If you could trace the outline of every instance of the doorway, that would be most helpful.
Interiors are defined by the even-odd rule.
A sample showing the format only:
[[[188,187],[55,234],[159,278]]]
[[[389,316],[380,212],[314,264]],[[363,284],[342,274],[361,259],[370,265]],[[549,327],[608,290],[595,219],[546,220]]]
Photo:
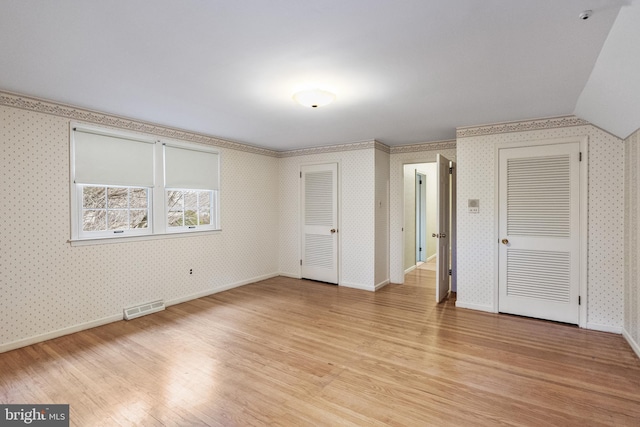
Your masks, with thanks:
[[[434,297],[439,302],[445,298],[450,290],[455,291],[455,284],[453,272],[455,265],[455,175],[451,175],[454,163],[438,155],[435,162],[403,164],[404,206],[404,250],[403,265],[405,274],[415,269],[434,271],[438,285]]]
[[[435,238],[431,236],[436,232],[435,227],[437,198],[436,197],[437,187],[436,165],[433,161],[416,164],[404,164],[404,224],[405,236],[403,265],[406,273],[424,263],[435,262],[436,250]]]

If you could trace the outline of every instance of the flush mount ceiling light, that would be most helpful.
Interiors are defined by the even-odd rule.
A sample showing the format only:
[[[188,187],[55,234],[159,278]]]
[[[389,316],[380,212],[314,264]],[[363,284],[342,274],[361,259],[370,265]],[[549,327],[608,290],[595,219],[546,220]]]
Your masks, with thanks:
[[[316,89],[311,90],[306,90],[298,92],[293,95],[293,99],[299,104],[307,107],[316,108],[322,106],[327,105],[334,101],[335,97],[335,94],[324,90]]]

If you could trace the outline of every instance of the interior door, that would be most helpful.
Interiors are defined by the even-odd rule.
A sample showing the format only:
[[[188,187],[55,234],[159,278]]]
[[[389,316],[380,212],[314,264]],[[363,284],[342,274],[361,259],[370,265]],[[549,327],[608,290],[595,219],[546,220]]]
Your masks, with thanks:
[[[499,296],[498,307],[501,312],[577,324],[579,319],[580,229],[580,172],[579,168],[580,146],[579,141],[559,144],[499,149]]]
[[[450,242],[450,174],[449,169],[451,161],[437,153],[437,174],[438,178],[437,195],[437,226],[438,233],[433,233],[432,236],[437,238],[437,257],[436,280],[436,301],[441,302],[447,295],[449,291],[449,264]]]
[[[302,238],[301,247],[302,251],[301,268],[301,277],[314,280],[336,284],[338,283],[337,202],[337,163],[301,166],[301,221],[302,227],[301,234]]]

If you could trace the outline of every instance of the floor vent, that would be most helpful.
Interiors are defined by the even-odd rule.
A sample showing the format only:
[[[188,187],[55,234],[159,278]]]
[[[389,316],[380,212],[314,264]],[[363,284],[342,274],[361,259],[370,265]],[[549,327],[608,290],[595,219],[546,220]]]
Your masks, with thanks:
[[[164,301],[160,300],[124,309],[124,319],[128,320],[149,314],[164,310],[165,306]]]

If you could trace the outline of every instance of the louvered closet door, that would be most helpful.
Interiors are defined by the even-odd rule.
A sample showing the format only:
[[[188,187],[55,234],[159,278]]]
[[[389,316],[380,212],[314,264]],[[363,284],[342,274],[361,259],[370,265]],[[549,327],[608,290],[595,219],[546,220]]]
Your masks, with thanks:
[[[338,280],[337,225],[337,163],[330,164],[303,166],[301,170],[301,210],[302,238],[301,247],[302,251],[301,274],[303,278],[337,284]]]
[[[499,150],[499,227],[500,231],[499,254],[499,311],[509,313],[563,322],[577,324],[579,319],[578,297],[579,293],[580,253],[580,226],[579,209],[580,205],[579,142],[504,149]]]

